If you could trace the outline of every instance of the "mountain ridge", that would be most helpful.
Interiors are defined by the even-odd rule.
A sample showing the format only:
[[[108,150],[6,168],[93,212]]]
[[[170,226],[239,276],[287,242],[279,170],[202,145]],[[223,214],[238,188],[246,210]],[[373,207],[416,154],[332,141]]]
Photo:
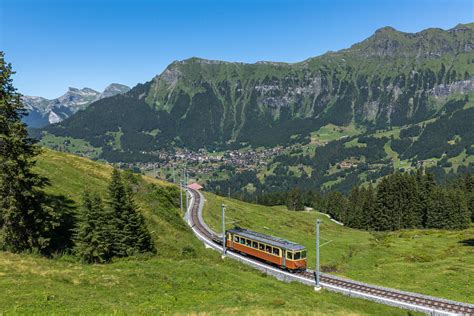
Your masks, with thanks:
[[[53,99],[49,99],[37,96],[23,96],[22,100],[26,107],[29,115],[24,118],[24,122],[30,127],[35,128],[57,123],[74,114],[78,111],[82,110],[95,101],[118,94],[127,92],[131,89],[128,86],[116,83],[112,83],[107,86],[102,93],[87,87],[81,89],[73,87],[69,87],[65,94]]]
[[[334,53],[328,53],[296,63],[259,62],[251,64],[208,60],[195,57],[171,63],[165,70],[148,81],[133,88],[127,93],[95,102],[90,107],[59,124],[44,129],[46,133],[83,139],[98,147],[106,148],[106,152],[151,152],[160,148],[177,146],[195,149],[205,147],[274,146],[303,141],[314,131],[327,124],[342,126],[353,124],[372,129],[387,128],[417,123],[437,116],[452,96],[472,93],[474,87],[474,23],[462,24],[448,30],[430,29],[414,33],[404,33],[384,26],[367,39]],[[135,115],[144,117],[130,119]]]

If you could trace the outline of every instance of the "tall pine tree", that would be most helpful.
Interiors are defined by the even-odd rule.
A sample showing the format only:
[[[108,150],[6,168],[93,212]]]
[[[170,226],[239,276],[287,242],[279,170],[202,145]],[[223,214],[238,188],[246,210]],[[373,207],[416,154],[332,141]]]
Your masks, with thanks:
[[[13,74],[11,66],[5,62],[3,52],[0,52],[0,247],[13,252],[32,251],[37,251],[41,253],[48,253],[52,251],[51,246],[58,230],[62,227],[63,216],[55,209],[46,205],[47,198],[41,188],[47,183],[46,179],[32,172],[39,149],[28,136],[27,128],[21,119],[27,112],[21,101],[20,95],[13,86],[11,76]]]
[[[111,233],[114,237],[115,241],[114,248],[114,254],[117,256],[126,256],[127,252],[127,240],[128,236],[124,234],[125,221],[126,219],[124,214],[127,202],[126,193],[125,188],[122,181],[120,173],[117,169],[113,169],[111,181],[108,188],[109,192],[109,204],[113,219],[113,229]]]
[[[126,236],[127,254],[149,252],[155,252],[154,244],[146,225],[145,220],[134,200],[134,194],[130,186],[131,185],[126,185],[126,193],[127,203],[125,209],[124,217],[126,218],[124,221],[124,235]]]
[[[114,232],[112,233],[115,237],[114,254],[117,256],[127,256],[135,253],[152,252],[155,250],[153,242],[145,223],[143,216],[139,211],[134,200],[133,193],[130,187],[125,185],[119,171],[114,169],[112,175],[112,179],[109,188],[109,203],[113,216]]]

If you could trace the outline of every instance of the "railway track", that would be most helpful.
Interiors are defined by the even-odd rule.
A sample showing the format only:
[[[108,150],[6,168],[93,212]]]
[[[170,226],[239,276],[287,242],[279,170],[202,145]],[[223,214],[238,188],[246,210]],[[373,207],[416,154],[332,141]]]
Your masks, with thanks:
[[[321,286],[326,289],[342,293],[350,296],[363,298],[377,302],[389,305],[422,312],[433,315],[474,315],[474,305],[408,292],[376,286],[338,277],[328,274],[321,274]],[[195,234],[208,246],[217,250],[222,249],[222,238],[208,227],[204,222],[202,218],[202,209],[203,203],[201,194],[194,190],[188,189],[192,202],[187,213],[187,219]],[[236,259],[244,262],[281,279],[289,281],[298,281],[310,285],[315,284],[314,272],[310,270],[297,273],[291,273],[266,264],[259,261],[247,258],[229,251],[228,255]]]

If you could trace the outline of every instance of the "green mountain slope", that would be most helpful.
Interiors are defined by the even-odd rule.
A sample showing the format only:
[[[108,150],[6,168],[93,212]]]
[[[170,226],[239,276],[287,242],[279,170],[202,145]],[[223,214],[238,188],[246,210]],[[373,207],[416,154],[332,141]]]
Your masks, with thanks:
[[[227,166],[211,166],[211,172],[201,173],[207,166],[189,163],[191,175],[216,192],[232,192],[236,196],[254,199],[251,195],[287,190],[297,186],[307,189],[333,189],[347,191],[355,184],[375,180],[396,170],[413,168],[422,164],[444,181],[455,173],[472,171],[474,167],[472,125],[474,110],[474,23],[446,30],[430,29],[415,33],[403,33],[388,27],[378,30],[369,38],[346,49],[292,64],[269,62],[250,64],[214,61],[195,58],[173,62],[162,74],[122,95],[103,99],[63,122],[35,132],[45,146],[115,162],[137,163],[139,167],[162,162],[158,151],[185,147],[192,150],[207,148],[209,152],[248,148],[284,146],[286,150],[256,166],[245,166],[245,172],[231,170],[221,171]]]
[[[177,189],[159,181],[145,177],[139,181],[136,199],[145,215],[157,247],[157,254],[150,257],[134,257],[103,265],[83,265],[66,256],[53,259],[47,259],[29,254],[14,254],[0,251],[0,313],[12,314],[113,314],[203,313],[210,314],[231,313],[235,314],[250,313],[268,314],[301,312],[337,315],[357,315],[374,314],[407,315],[404,311],[327,292],[315,294],[309,286],[283,283],[230,260],[222,261],[218,253],[204,248],[184,222],[177,206]],[[51,184],[47,191],[70,198],[72,206],[77,207],[82,192],[86,189],[105,194],[111,170],[109,166],[74,156],[47,150],[38,160],[37,172],[50,178]]]
[[[125,152],[151,151],[174,144],[195,148],[233,143],[237,146],[241,143],[270,146],[288,143],[297,135],[303,137],[329,123],[340,125],[355,124],[370,127],[398,126],[421,121],[436,116],[448,97],[455,93],[465,93],[473,90],[474,60],[474,24],[456,26],[449,30],[431,29],[412,34],[400,32],[390,28],[382,28],[366,40],[342,51],[327,54],[294,64],[263,62],[248,64],[213,61],[196,58],[174,62],[160,75],[143,85],[139,85],[125,95],[105,99],[97,102],[65,122],[46,129],[51,134],[88,140],[92,146],[106,148],[102,155],[106,158],[111,150],[116,149]],[[120,148],[113,138],[114,133],[121,133]]]

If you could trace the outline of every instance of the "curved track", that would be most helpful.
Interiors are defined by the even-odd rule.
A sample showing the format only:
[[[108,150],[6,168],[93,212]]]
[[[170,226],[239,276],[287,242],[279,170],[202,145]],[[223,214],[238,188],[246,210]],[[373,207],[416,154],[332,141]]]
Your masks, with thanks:
[[[422,312],[433,315],[474,315],[474,305],[408,292],[371,285],[322,273],[321,278],[321,286],[326,289],[342,293],[347,295],[366,299],[389,305]],[[192,228],[197,237],[203,241],[207,247],[222,251],[222,237],[215,233],[205,224],[202,218],[203,198],[200,192],[194,190],[188,189],[191,198],[189,208],[186,215],[187,222]],[[248,257],[243,256],[234,252],[228,251],[227,256],[243,262],[285,281],[296,281],[313,286],[315,282],[314,276],[314,272],[310,270],[298,273],[290,273]]]

